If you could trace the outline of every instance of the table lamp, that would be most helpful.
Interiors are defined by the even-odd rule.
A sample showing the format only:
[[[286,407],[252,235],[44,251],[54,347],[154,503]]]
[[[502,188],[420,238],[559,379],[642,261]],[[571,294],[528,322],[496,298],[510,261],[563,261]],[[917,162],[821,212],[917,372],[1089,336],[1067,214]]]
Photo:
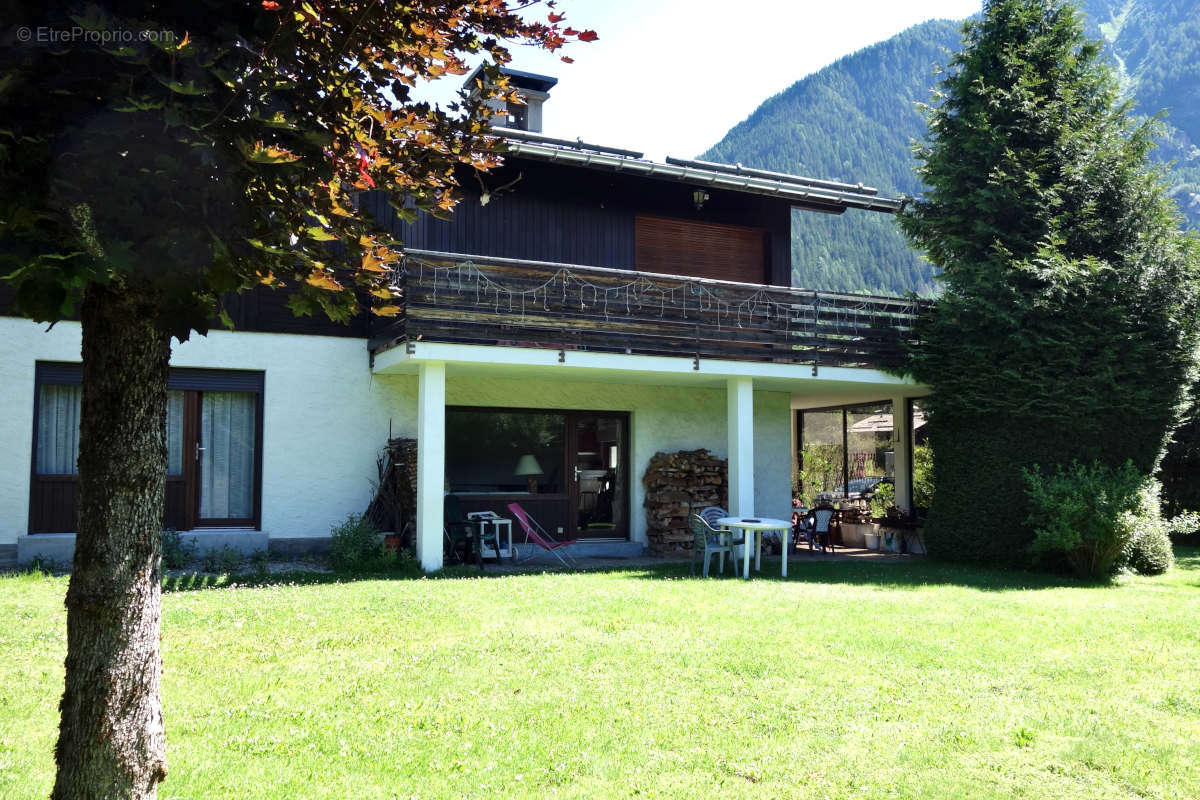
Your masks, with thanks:
[[[542,476],[544,472],[533,454],[527,454],[522,456],[519,460],[515,470],[515,475],[527,478],[528,491],[531,493],[537,493],[538,489],[538,477]]]

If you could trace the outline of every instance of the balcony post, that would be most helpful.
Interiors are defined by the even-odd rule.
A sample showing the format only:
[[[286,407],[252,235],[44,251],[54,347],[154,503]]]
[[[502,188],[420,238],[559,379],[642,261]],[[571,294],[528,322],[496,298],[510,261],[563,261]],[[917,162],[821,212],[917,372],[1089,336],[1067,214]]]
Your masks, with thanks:
[[[443,520],[445,485],[445,365],[441,362],[422,362],[419,367],[418,382],[418,425],[417,516],[416,548],[418,561],[425,572],[432,572],[443,567]]]
[[[748,377],[732,377],[727,379],[727,427],[729,467],[729,511],[736,516],[754,516],[754,449],[753,380]]]
[[[906,512],[911,511],[911,502],[912,469],[910,455],[910,422],[907,399],[903,397],[894,397],[892,401],[894,441],[894,476],[895,502],[897,506]]]

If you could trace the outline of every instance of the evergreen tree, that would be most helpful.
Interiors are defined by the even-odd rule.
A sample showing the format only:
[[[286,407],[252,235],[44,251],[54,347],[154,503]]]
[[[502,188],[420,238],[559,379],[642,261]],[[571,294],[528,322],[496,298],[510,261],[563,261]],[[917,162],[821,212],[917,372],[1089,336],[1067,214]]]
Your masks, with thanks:
[[[1148,164],[1155,124],[1135,122],[1096,43],[1085,38],[1077,11],[1059,0],[994,0],[986,4],[981,20],[966,23],[964,49],[954,57],[928,116],[928,141],[917,149],[918,177],[930,189],[900,220],[905,234],[944,275],[944,294],[920,328],[921,343],[910,360],[914,377],[936,390],[930,401],[936,492],[926,530],[931,555],[1014,565],[1026,563],[1031,534],[1022,468],[1096,461],[1115,467],[1130,459],[1143,476],[1153,472],[1182,403],[1194,365],[1197,282],[1196,242],[1180,232],[1179,217],[1158,172]]]

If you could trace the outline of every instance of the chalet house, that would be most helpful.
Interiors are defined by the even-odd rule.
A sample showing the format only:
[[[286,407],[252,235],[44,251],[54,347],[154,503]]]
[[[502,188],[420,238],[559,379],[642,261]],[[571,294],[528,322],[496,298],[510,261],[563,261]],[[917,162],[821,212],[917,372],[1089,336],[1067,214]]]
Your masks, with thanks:
[[[456,493],[466,511],[495,510],[517,500],[547,528],[598,552],[637,553],[648,544],[642,477],[655,452],[706,448],[729,461],[729,504],[733,513],[780,516],[789,508],[797,451],[807,430],[844,446],[838,491],[849,491],[859,464],[846,447],[855,425],[851,407],[893,414],[878,468],[893,473],[899,505],[909,502],[911,404],[925,389],[881,370],[897,361],[915,309],[909,300],[837,294],[792,286],[791,214],[795,207],[814,213],[896,213],[901,203],[859,186],[686,160],[652,162],[638,153],[540,135],[540,114],[555,79],[509,71],[529,102],[511,109],[503,135],[510,151],[504,167],[487,175],[461,174],[466,197],[449,222],[426,216],[406,224],[376,195],[360,199],[407,247],[396,277],[405,310],[398,320],[360,320],[349,326],[292,317],[281,294],[263,290],[242,295],[232,308],[236,331],[217,330],[173,347],[168,420],[167,526],[189,532],[201,546],[298,552],[322,547],[335,523],[368,507],[381,449],[391,436],[418,440],[416,549],[425,570],[443,565],[443,493]],[[76,322],[47,326],[0,315],[0,560],[69,559],[73,543],[80,380],[80,329]]]

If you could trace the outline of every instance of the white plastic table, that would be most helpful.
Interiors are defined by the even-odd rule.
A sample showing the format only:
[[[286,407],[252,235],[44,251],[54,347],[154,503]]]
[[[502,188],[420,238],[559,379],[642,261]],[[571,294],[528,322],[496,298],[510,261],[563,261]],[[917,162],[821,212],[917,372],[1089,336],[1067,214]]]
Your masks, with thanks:
[[[726,517],[718,520],[718,524],[727,528],[743,530],[746,534],[744,540],[744,577],[748,579],[750,575],[750,532],[755,535],[755,570],[761,569],[761,542],[763,531],[781,531],[781,548],[782,576],[786,577],[791,526],[790,521],[767,518]]]

